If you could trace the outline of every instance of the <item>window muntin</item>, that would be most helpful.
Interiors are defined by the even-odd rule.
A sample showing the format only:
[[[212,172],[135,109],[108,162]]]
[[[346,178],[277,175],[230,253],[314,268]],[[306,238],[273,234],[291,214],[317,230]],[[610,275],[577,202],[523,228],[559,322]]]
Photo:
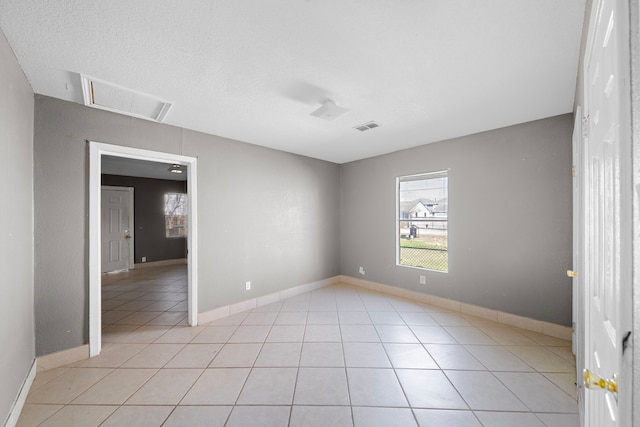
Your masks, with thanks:
[[[446,272],[448,271],[448,175],[447,171],[434,172],[397,178],[398,209],[397,218],[397,265],[408,266]]]
[[[184,238],[187,234],[187,194],[179,193],[166,193],[164,199],[164,206],[165,224],[166,238]]]

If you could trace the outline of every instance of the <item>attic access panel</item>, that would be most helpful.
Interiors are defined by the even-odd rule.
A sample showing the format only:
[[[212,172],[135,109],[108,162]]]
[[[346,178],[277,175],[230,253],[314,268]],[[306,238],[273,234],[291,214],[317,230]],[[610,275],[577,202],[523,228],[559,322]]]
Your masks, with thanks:
[[[81,74],[84,104],[87,106],[113,112],[154,121],[161,122],[164,118],[172,104],[156,97],[136,91],[111,83],[87,76]]]

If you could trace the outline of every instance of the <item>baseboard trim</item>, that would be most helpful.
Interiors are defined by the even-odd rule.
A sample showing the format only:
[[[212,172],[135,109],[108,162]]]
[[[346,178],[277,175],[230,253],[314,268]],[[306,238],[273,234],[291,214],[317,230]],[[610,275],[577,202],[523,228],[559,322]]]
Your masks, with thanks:
[[[87,344],[81,346],[37,357],[37,371],[41,372],[56,368],[90,358],[89,357],[89,345]]]
[[[175,259],[155,261],[151,262],[139,263],[134,264],[134,269],[146,268],[153,267],[173,265],[180,264],[187,264],[187,258],[181,258],[179,259]]]
[[[300,294],[322,288],[340,282],[341,275],[297,286],[281,291],[254,298],[252,298],[204,312],[198,314],[198,323],[199,325],[213,321],[231,315],[246,311],[283,300]]]
[[[34,359],[31,367],[23,383],[19,393],[11,409],[8,417],[4,425],[6,427],[15,427],[19,419],[31,387],[35,378],[37,370],[37,359]]]
[[[572,337],[572,332],[570,327],[533,319],[482,307],[432,295],[413,291],[393,286],[365,280],[349,276],[343,275],[338,277],[340,282],[369,289],[379,292],[414,300],[447,309],[453,311],[471,315],[504,324],[539,333],[553,337],[571,341]]]

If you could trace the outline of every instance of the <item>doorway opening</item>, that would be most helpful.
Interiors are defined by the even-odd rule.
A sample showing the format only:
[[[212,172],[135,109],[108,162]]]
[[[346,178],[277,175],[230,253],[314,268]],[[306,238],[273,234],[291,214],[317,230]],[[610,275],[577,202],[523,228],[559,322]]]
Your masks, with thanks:
[[[183,168],[187,178],[187,193],[189,197],[186,216],[187,270],[188,281],[187,290],[187,323],[191,326],[197,325],[197,207],[196,159],[192,157],[120,146],[90,141],[89,146],[89,287],[89,335],[90,357],[100,354],[102,345],[101,293],[102,253],[102,200],[101,184],[102,180],[102,161],[104,156],[167,164]]]

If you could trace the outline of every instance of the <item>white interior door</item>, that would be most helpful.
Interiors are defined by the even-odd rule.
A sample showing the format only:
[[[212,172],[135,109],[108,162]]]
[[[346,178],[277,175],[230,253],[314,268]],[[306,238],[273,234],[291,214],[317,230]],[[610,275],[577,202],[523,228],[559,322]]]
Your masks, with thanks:
[[[585,342],[584,369],[598,376],[584,394],[584,425],[603,427],[625,425],[620,419],[624,411],[630,411],[630,396],[620,384],[622,378],[631,376],[623,366],[624,341],[632,315],[623,301],[631,297],[630,277],[631,273],[630,242],[631,231],[630,148],[629,132],[630,126],[628,99],[629,83],[627,12],[625,2],[617,0],[598,0],[593,2],[590,30],[585,58],[585,112],[587,131],[585,150],[585,235],[584,308],[586,317],[584,334]]]
[[[115,187],[103,186],[101,194],[101,230],[102,235],[101,262],[101,272],[109,272],[133,268],[133,188],[125,187]]]

